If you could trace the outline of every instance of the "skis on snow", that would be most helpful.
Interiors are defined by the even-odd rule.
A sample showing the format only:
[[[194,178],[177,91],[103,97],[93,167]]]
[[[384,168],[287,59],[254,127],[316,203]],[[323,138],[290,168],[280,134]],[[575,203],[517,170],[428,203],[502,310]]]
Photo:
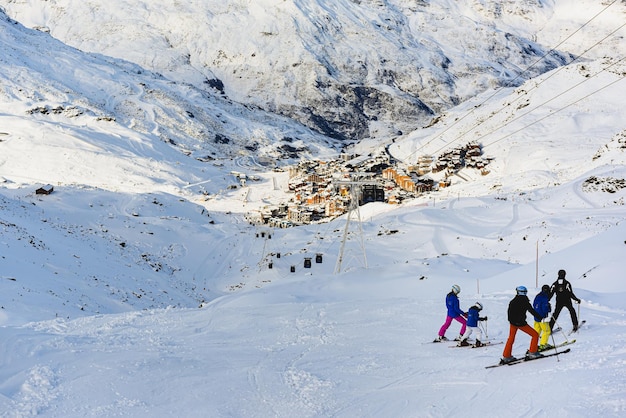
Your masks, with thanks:
[[[553,333],[557,332],[562,331],[562,329],[559,325],[559,327],[553,329],[552,332]],[[579,330],[586,322],[586,320],[584,320],[580,322],[578,328]],[[574,333],[578,331],[576,330],[575,332],[572,328],[568,334],[569,335],[573,334]]]
[[[456,342],[460,341],[460,338],[456,338],[452,340],[450,340],[446,338],[441,340],[437,339],[433,340],[432,343],[452,342]]]
[[[578,326],[577,330],[572,329],[569,333],[568,335],[571,335],[579,330],[580,330],[580,329],[586,322],[586,320],[584,320],[580,322]]]
[[[503,341],[485,341],[487,342],[483,342],[481,346],[477,346],[473,344],[471,344],[466,346],[454,345],[448,347],[450,348],[475,348],[490,347],[488,346],[503,344]]]
[[[537,350],[541,352],[545,351],[557,349],[564,346],[572,344],[576,342],[575,338],[574,340],[572,340],[566,341],[556,345],[557,346],[550,346],[546,348],[542,349]]]
[[[500,363],[484,367],[487,368],[494,368],[502,366],[510,366],[526,362],[533,361],[563,354],[570,352],[570,348],[565,349],[565,350],[553,353],[547,354],[542,355],[544,356],[534,358],[526,359],[525,357],[517,358],[516,360],[506,363]]]

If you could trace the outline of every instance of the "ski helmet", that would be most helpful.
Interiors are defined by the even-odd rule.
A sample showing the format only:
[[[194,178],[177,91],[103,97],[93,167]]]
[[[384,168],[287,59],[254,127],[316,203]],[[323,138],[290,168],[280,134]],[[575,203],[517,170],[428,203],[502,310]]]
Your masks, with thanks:
[[[527,288],[524,286],[518,286],[516,289],[517,295],[526,295],[527,293]]]
[[[562,269],[558,271],[558,278],[565,278],[566,274],[566,271]]]
[[[542,291],[545,292],[549,292],[550,290],[550,286],[546,284],[542,286]]]
[[[479,311],[483,309],[483,307],[481,303],[480,302],[476,302],[474,306],[477,307],[477,308]]]
[[[456,294],[459,294],[461,290],[459,285],[456,285],[456,284],[452,286],[452,292]]]

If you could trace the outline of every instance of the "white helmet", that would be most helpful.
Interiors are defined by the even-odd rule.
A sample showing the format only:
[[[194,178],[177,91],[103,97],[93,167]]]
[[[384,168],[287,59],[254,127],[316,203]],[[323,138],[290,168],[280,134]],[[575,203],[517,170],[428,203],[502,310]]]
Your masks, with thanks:
[[[476,306],[477,307],[479,311],[483,309],[483,305],[479,302],[476,302],[474,306]]]
[[[456,294],[459,294],[461,290],[459,285],[456,285],[456,284],[452,286],[452,292]]]

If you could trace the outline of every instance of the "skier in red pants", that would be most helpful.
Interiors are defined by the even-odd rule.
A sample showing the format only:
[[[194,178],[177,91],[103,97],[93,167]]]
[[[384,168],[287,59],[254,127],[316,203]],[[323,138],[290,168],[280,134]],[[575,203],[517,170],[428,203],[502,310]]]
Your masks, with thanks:
[[[526,316],[528,311],[535,316],[540,316],[533,308],[527,296],[527,289],[523,286],[517,286],[516,291],[517,295],[513,298],[509,304],[508,311],[508,318],[510,325],[510,331],[503,353],[502,364],[517,360],[512,354],[513,345],[517,331],[520,330],[527,334],[531,337],[531,342],[526,358],[531,359],[544,356],[538,350],[538,343],[539,335],[526,321]]]

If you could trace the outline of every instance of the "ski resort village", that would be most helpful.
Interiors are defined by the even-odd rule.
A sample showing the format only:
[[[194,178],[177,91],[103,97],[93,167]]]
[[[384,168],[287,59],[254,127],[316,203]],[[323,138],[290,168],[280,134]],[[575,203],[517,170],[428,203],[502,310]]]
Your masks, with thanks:
[[[492,158],[484,156],[481,145],[474,141],[463,146],[452,149],[436,157],[426,155],[418,157],[416,164],[404,166],[396,161],[386,151],[374,155],[360,156],[343,153],[341,159],[328,161],[304,161],[289,167],[289,192],[293,193],[293,197],[287,202],[266,206],[261,209],[249,212],[246,217],[249,223],[282,228],[318,222],[324,222],[340,216],[357,207],[370,202],[384,202],[397,205],[406,199],[411,199],[426,193],[435,192],[450,185],[454,177],[467,182],[461,171],[466,170],[474,170],[485,176],[489,173],[487,167]],[[235,172],[234,175],[240,180],[241,186],[245,187],[248,176]]]

